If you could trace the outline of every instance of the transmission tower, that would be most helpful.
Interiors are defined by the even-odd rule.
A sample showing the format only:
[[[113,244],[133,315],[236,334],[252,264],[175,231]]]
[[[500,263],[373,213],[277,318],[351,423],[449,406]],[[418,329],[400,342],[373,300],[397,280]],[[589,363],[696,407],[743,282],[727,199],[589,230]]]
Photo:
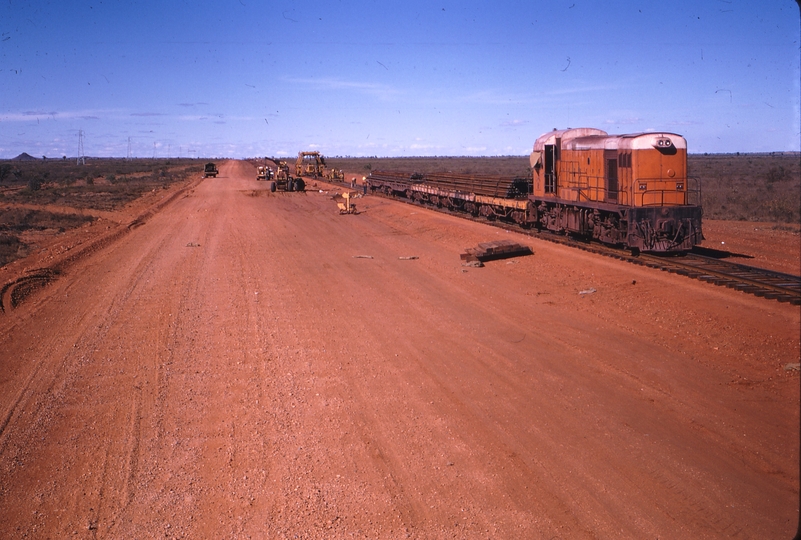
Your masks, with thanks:
[[[131,137],[128,137],[127,158],[126,158],[129,162],[132,158],[131,153]]]
[[[80,129],[78,134],[79,140],[79,144],[78,153],[77,164],[81,165],[85,165],[84,146],[84,131]]]

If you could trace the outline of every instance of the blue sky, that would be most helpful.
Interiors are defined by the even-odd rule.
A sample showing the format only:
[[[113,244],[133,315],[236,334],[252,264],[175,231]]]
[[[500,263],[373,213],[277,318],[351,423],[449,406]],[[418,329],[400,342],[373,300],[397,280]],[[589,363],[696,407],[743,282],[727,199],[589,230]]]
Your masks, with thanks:
[[[247,0],[134,0],[50,1],[0,0],[0,159],[26,152],[35,156],[77,156],[79,130],[83,130],[86,156],[127,156],[129,141],[133,157],[239,157],[296,155],[299,150],[318,150],[327,156],[528,155],[537,136],[554,128],[595,127],[614,133],[666,130],[686,136],[690,152],[800,151],[801,132],[801,35],[798,6],[793,0],[549,1],[296,0],[284,2]]]

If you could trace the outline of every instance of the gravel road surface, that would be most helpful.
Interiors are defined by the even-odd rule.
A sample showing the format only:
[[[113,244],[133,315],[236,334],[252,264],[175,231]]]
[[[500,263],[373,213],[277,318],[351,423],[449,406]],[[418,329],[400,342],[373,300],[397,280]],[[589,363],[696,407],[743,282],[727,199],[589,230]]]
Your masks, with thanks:
[[[739,538],[791,538],[799,525],[799,377],[797,369],[801,309],[593,255],[390,200],[371,197],[356,200],[359,215],[338,215],[331,185],[312,183],[306,193],[270,193],[248,162],[222,162],[220,177],[206,179],[123,235],[71,265],[63,275],[0,320],[0,538]],[[532,246],[533,256],[490,262],[483,268],[462,267],[458,254],[480,242],[509,238]]]

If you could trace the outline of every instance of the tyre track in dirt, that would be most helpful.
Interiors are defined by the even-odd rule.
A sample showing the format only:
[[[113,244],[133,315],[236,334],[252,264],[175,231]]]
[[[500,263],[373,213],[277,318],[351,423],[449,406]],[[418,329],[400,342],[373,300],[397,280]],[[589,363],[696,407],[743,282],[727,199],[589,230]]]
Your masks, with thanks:
[[[87,352],[96,357],[106,353],[99,344],[106,342],[120,340],[120,329],[139,322],[121,316],[121,310],[130,308],[131,294],[147,280],[148,273],[152,273],[151,265],[154,255],[164,249],[166,239],[162,238],[161,242],[148,249],[130,251],[140,258],[133,264],[129,261],[114,261],[111,265],[119,264],[124,268],[133,268],[132,272],[128,279],[128,285],[122,288],[122,293],[108,300],[108,306],[95,311],[100,316],[92,314],[89,321],[81,321],[77,326],[81,337],[75,341],[74,349]],[[112,483],[116,486],[128,485],[131,477],[136,476],[137,449],[139,445],[138,437],[135,431],[141,419],[141,403],[135,398],[129,408],[119,404],[111,416],[116,417],[124,416],[126,409],[132,411],[130,423],[134,432],[127,437],[113,440],[124,441],[126,447],[113,452],[123,462],[126,458],[119,456],[127,456],[128,466],[114,466],[115,471],[121,471],[119,475],[129,480],[128,484],[118,482],[118,478]],[[77,353],[71,356],[66,354],[65,361],[69,368],[68,373],[64,373],[64,365],[49,366],[52,371],[48,378],[39,376],[40,381],[51,381],[48,388],[32,388],[28,385],[22,388],[32,397],[29,401],[35,401],[37,395],[50,396],[57,377],[63,379],[58,386],[62,388],[71,386],[75,381],[76,373],[85,362],[83,356],[78,359]],[[40,397],[38,405],[34,405],[33,417],[41,416],[37,408],[54,409],[53,403],[42,402]],[[58,353],[44,348],[47,352],[37,355],[46,362],[50,356],[58,357]],[[107,373],[96,373],[92,376],[113,380],[114,376]],[[115,385],[111,384],[98,387],[107,391],[114,391]],[[130,489],[126,487],[127,494],[124,499],[129,500],[132,496]],[[99,403],[113,401],[113,398],[98,399]],[[98,501],[91,506],[95,508],[103,502]],[[102,486],[98,489],[98,493],[105,493]],[[117,327],[115,332],[108,332],[113,327]],[[155,395],[163,394],[163,389]],[[164,385],[156,383],[156,387]],[[128,473],[123,473],[127,467]],[[141,312],[137,317],[141,319]],[[94,326],[98,330],[91,330]],[[118,422],[111,422],[112,426]],[[110,506],[117,506],[116,502]],[[114,355],[113,350],[109,355]],[[139,395],[138,390],[134,395]],[[107,496],[110,491],[105,491]]]
[[[390,453],[383,451],[379,446],[375,451],[376,461],[381,468],[385,471],[384,477],[388,479],[388,485],[394,485],[388,489],[396,491],[393,497],[396,499],[403,498],[403,490],[397,487],[399,482],[393,479],[389,471],[393,469],[388,463]],[[400,288],[401,281],[406,282],[420,282],[410,278],[414,276],[407,276],[408,279],[394,281],[396,280],[387,281],[386,278],[381,282],[381,286],[391,290],[394,288]],[[403,508],[407,508],[409,516],[426,514],[418,510],[410,510],[411,505],[399,505]],[[431,306],[421,307],[419,315],[421,322],[425,320],[424,314],[431,311]],[[414,312],[415,308],[413,304],[398,307],[398,311]],[[490,433],[476,438],[486,440],[499,437],[497,433]],[[315,246],[305,248],[305,252],[315,252]],[[372,428],[362,428],[363,432],[377,431],[374,427]],[[434,327],[434,325],[422,323],[420,327]],[[481,422],[465,422],[471,425],[481,425]],[[369,283],[373,281],[366,275],[364,281]],[[337,283],[334,289],[338,289],[342,287],[341,283]],[[360,409],[369,409],[370,407],[366,406],[369,401],[365,401],[365,406]],[[361,335],[359,339],[365,342],[365,336]],[[364,435],[363,440],[367,441],[371,438]],[[364,416],[362,416],[362,424],[370,425],[364,421]],[[358,306],[354,306],[355,310],[358,311]],[[438,316],[432,316],[435,320]],[[521,503],[521,507],[526,506]],[[360,407],[355,408],[358,411]],[[515,452],[509,452],[511,455]],[[359,379],[358,375],[355,379]],[[516,391],[520,391],[519,387]],[[379,413],[378,417],[382,417]],[[398,301],[403,303],[403,300]],[[373,440],[374,445],[376,440]]]
[[[39,384],[50,380],[48,388],[25,387],[28,398],[22,402],[22,409],[32,409],[31,416],[40,417],[44,411],[58,410],[76,397],[70,388],[79,387],[87,380],[98,379],[104,383],[91,386],[93,407],[109,426],[130,426],[124,436],[109,436],[103,445],[106,449],[100,457],[105,464],[104,471],[111,469],[114,474],[109,478],[104,473],[96,486],[81,493],[73,493],[62,504],[77,514],[88,514],[88,524],[68,524],[73,528],[87,528],[95,534],[103,529],[97,522],[106,521],[105,508],[122,508],[134,497],[130,487],[131,479],[136,476],[140,439],[139,430],[142,414],[141,386],[137,388],[134,380],[139,372],[149,372],[149,366],[140,362],[139,358],[150,355],[157,358],[152,349],[158,349],[162,342],[142,342],[143,347],[126,376],[119,376],[126,370],[117,366],[103,366],[102,359],[115,357],[121,351],[114,345],[122,340],[125,329],[141,324],[142,315],[133,300],[153,275],[153,261],[157,254],[165,249],[168,239],[165,234],[159,241],[146,248],[125,251],[134,258],[114,260],[120,249],[104,253],[94,262],[126,269],[125,285],[109,296],[102,296],[86,312],[74,314],[78,318],[66,323],[75,331],[73,353],[64,355],[62,363],[49,365],[47,377],[37,374]],[[56,358],[63,352],[45,347],[38,356],[44,363]],[[106,290],[113,285],[102,276],[93,283],[96,289]],[[60,284],[55,294],[63,292],[65,299],[69,298],[74,284]],[[55,464],[62,460],[62,469],[71,469],[70,459],[54,457]],[[86,428],[73,424],[66,431],[82,433]],[[70,311],[72,301],[65,300],[58,308]],[[67,471],[65,483],[80,482]],[[120,385],[134,390],[119,393]],[[60,534],[72,534],[69,526]],[[82,257],[73,257],[73,263]],[[152,217],[152,210],[145,215]],[[85,269],[76,269],[77,274]]]
[[[707,500],[704,502],[700,502],[700,499],[696,499],[694,505],[695,511],[707,516],[705,518],[697,519],[699,526],[717,529],[722,535],[725,531],[716,527],[715,524],[720,523],[725,521],[715,509],[719,505],[713,500]],[[666,409],[671,409],[675,407],[685,410],[681,412],[691,418],[699,416],[700,412],[708,406],[714,405],[712,403],[702,404],[698,406],[688,408],[686,402],[682,403],[676,402],[671,403],[670,398]],[[618,368],[616,369],[612,367],[614,365],[608,360],[604,360],[602,365],[598,367],[605,371],[610,372],[616,376],[624,376],[626,379],[632,377],[629,373]],[[653,458],[647,455],[643,458],[641,466],[643,474],[641,476],[643,480],[648,480],[648,475],[651,473],[649,463]],[[606,346],[607,350],[615,350],[616,346],[614,338],[605,340],[600,336],[591,336],[588,341],[596,343],[606,341],[610,342]],[[637,481],[628,480],[627,476],[631,476],[632,472],[628,470],[626,475],[620,478],[620,482],[628,483],[631,487],[636,489]],[[710,438],[704,446],[710,448],[715,448],[720,441],[718,437],[714,439]],[[636,382],[638,387],[644,386],[642,377],[634,377],[627,386],[633,386]],[[665,390],[660,390],[658,386],[648,391],[658,395],[660,391],[663,399],[665,396]],[[657,365],[660,361],[653,357],[655,352],[658,357],[658,351],[652,351],[646,356],[651,356]],[[559,372],[558,367],[550,365],[547,372]],[[567,337],[561,341],[565,342],[567,347],[568,341],[575,341],[575,336],[571,339]],[[728,467],[724,465],[718,467],[723,475]],[[625,514],[625,505],[630,503],[624,503],[618,513]],[[582,468],[582,463],[577,459],[575,464],[577,469]],[[697,393],[694,397],[696,399],[703,394],[703,390],[699,389]],[[383,283],[384,286],[391,289],[394,283]],[[592,459],[588,460],[589,456],[584,456],[585,460],[584,468],[586,468],[586,463],[592,461]],[[642,343],[639,348],[647,350],[650,348]],[[647,509],[649,505],[644,504],[643,513],[647,513]],[[494,344],[494,347],[490,346],[490,350],[498,348],[498,344]],[[677,459],[675,466],[680,469],[681,466]],[[587,501],[587,506],[590,507],[593,505],[592,501]],[[658,523],[654,523],[654,528],[659,531]],[[683,478],[679,482],[687,482],[689,478]],[[537,351],[529,351],[530,355],[534,356]],[[620,364],[620,358],[615,358],[616,363]],[[575,446],[579,447],[582,445],[577,441]],[[517,445],[523,447],[531,447],[531,445]],[[424,328],[429,325],[424,324],[419,325]],[[711,468],[716,468],[711,464],[707,464]],[[786,479],[791,481],[791,476],[786,477]],[[441,291],[433,291],[439,294],[441,294]],[[597,460],[601,463],[607,460]],[[734,467],[734,462],[728,464]],[[551,335],[551,339],[558,337]],[[692,383],[686,386],[694,386]],[[563,405],[569,407],[569,403]],[[564,352],[562,354],[557,356],[564,356]],[[579,332],[585,334],[588,332]],[[654,419],[656,424],[658,420]],[[515,312],[512,308],[510,311]],[[685,380],[684,383],[690,382]],[[731,521],[737,522],[736,519]],[[409,281],[415,282],[413,279]],[[646,374],[648,369],[646,366]],[[609,457],[613,457],[610,453]],[[407,305],[407,310],[410,308]],[[476,423],[471,424],[476,426]],[[671,512],[664,512],[668,514]],[[648,398],[652,401],[655,400]],[[620,414],[622,411],[618,411]],[[422,311],[427,311],[428,309]]]
[[[786,531],[798,483],[791,428],[797,420],[798,393],[790,386],[739,387],[729,384],[733,371],[754,379],[759,373],[736,366],[734,353],[714,358],[638,313],[627,319],[619,301],[577,296],[586,279],[600,280],[599,291],[637,280],[638,291],[681,290],[704,306],[730,300],[679,280],[533,243],[535,256],[463,271],[458,256],[460,249],[507,233],[385,200],[359,200],[360,215],[339,216],[327,193],[269,193],[247,163],[224,163],[221,173],[120,239],[78,262],[63,276],[0,321],[4,374],[0,381],[0,406],[12,407],[0,454],[0,536],[170,537],[441,538],[490,537],[767,537]],[[778,338],[786,340],[799,316],[787,306],[765,306],[740,299],[730,309],[762,314]]]
[[[141,225],[159,211],[178,198],[184,196],[196,186],[201,179],[197,178],[184,184],[156,202],[132,219],[125,217],[128,212],[114,213],[114,219],[107,219],[112,223],[116,223],[114,229],[108,233],[100,235],[84,244],[80,243],[67,251],[50,259],[55,259],[46,267],[27,269],[22,276],[15,276],[11,279],[6,281],[0,289],[0,312],[5,313],[17,307],[28,295],[49,284],[66,271],[75,263],[103,248],[112,244],[132,230]],[[117,222],[121,215],[124,221],[129,220],[124,226]]]

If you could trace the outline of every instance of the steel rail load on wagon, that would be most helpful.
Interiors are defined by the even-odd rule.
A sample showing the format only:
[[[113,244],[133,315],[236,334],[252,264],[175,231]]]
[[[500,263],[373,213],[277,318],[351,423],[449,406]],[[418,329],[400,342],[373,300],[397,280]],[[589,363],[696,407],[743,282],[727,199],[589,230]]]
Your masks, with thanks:
[[[696,182],[688,177],[686,142],[682,136],[667,132],[613,135],[591,127],[549,132],[536,139],[530,159],[531,179],[443,174],[415,174],[375,171],[368,178],[368,187],[372,191],[470,213],[475,216],[512,221],[521,225],[574,234],[625,247],[635,251],[664,252],[685,252],[702,241],[700,191]]]

